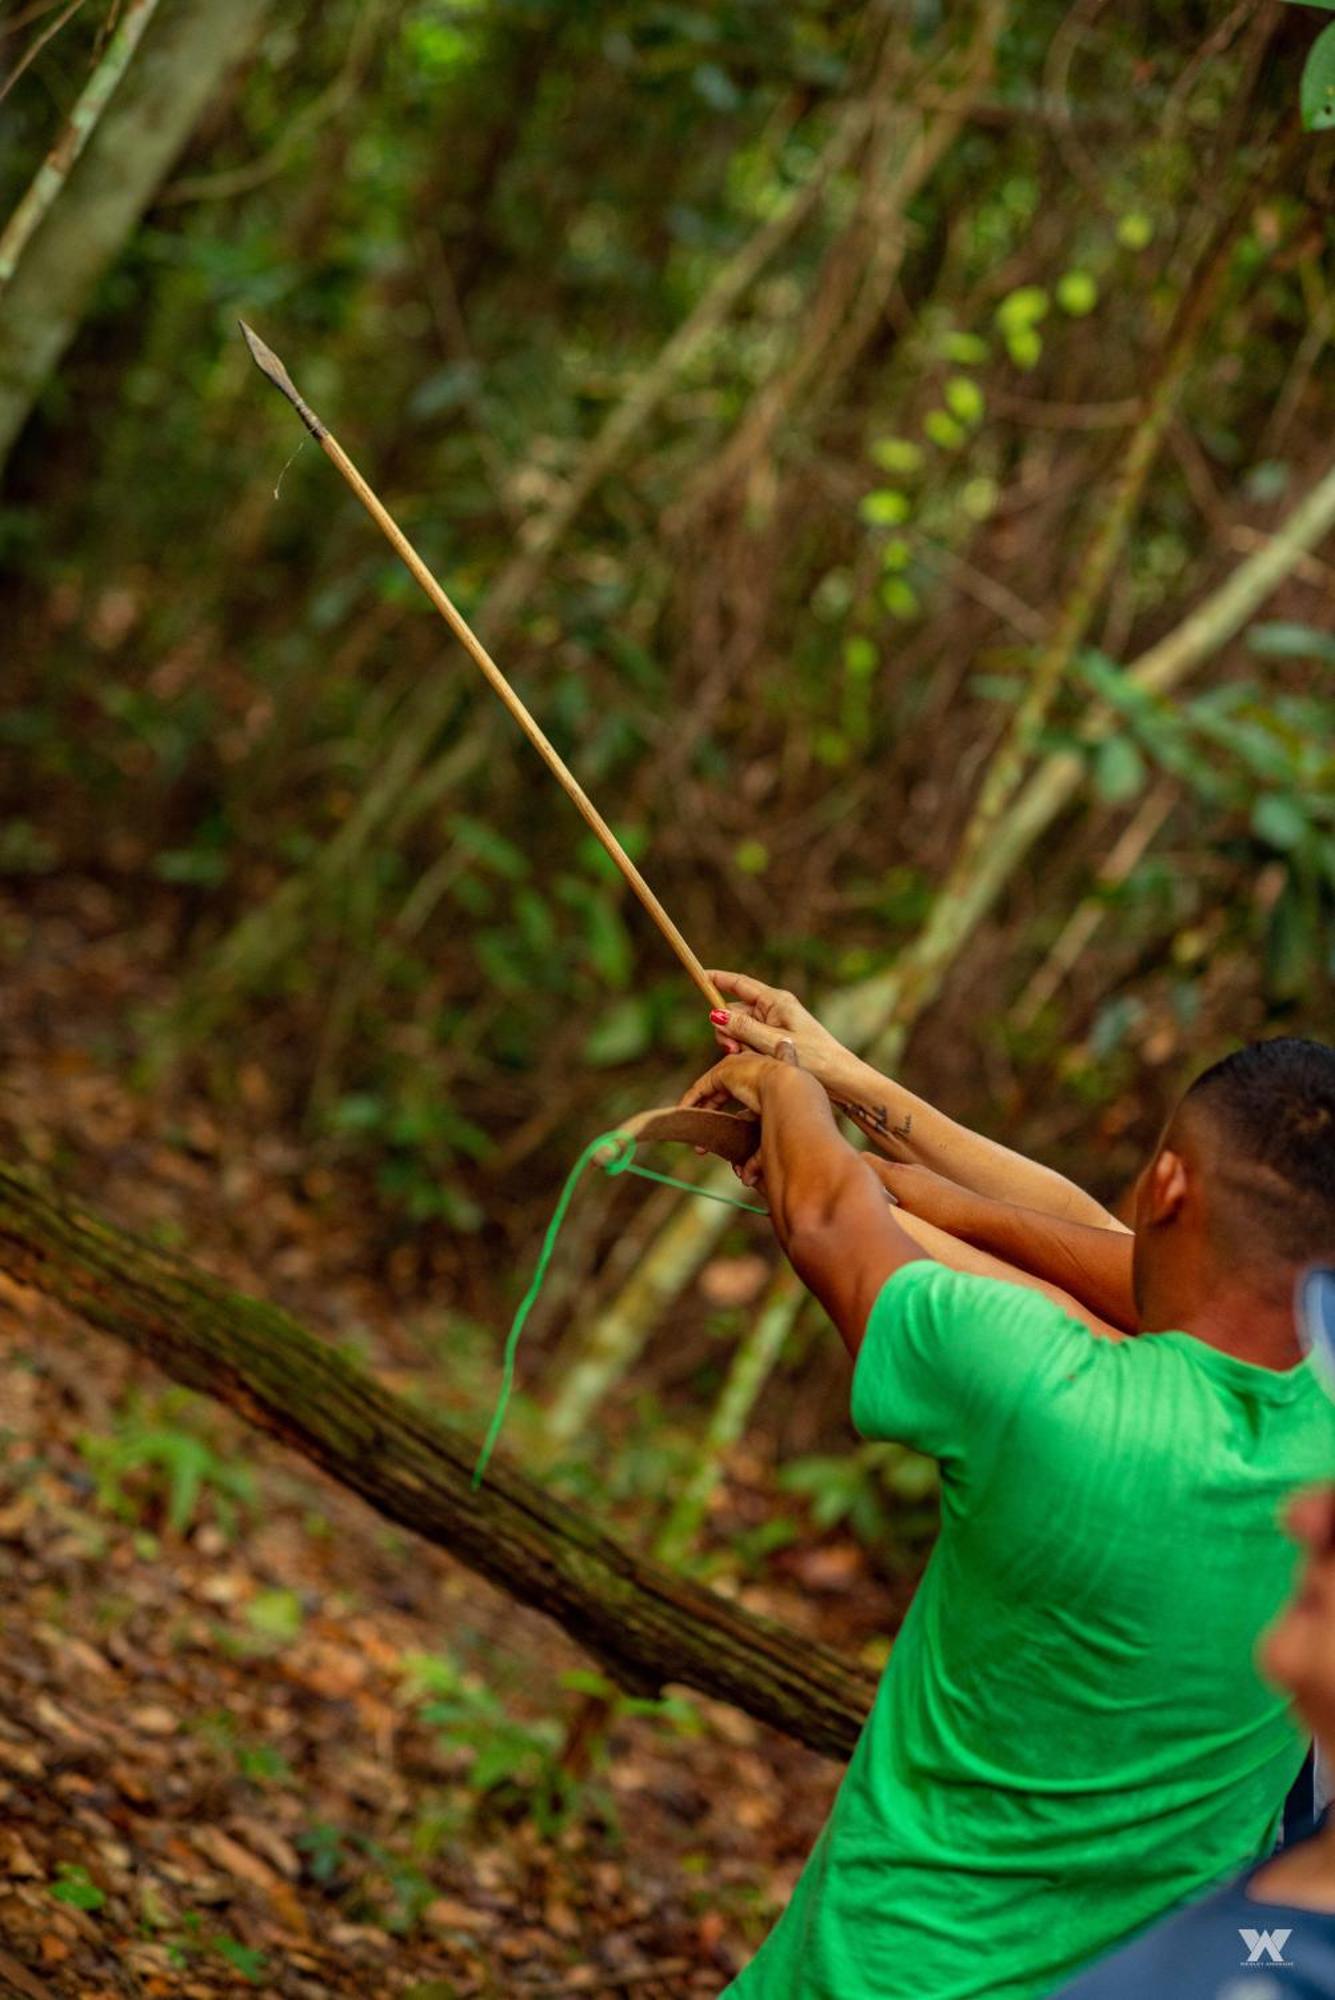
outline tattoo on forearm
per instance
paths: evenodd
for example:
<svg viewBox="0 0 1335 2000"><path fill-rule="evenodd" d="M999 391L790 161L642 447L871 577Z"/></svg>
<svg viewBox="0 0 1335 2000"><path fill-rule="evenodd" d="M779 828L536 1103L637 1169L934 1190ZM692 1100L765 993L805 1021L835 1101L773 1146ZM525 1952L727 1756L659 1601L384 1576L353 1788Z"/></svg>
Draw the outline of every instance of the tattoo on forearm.
<svg viewBox="0 0 1335 2000"><path fill-rule="evenodd" d="M891 1126L886 1105L865 1105L850 1100L835 1098L834 1104L863 1130L873 1137L907 1140L912 1130L912 1114L906 1112L901 1122Z"/></svg>

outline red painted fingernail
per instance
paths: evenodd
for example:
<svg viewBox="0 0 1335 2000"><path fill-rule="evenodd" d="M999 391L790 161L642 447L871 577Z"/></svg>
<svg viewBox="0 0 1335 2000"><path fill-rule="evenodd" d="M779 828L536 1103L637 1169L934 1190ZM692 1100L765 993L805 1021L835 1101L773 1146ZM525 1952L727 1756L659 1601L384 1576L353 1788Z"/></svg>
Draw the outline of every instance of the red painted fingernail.
<svg viewBox="0 0 1335 2000"><path fill-rule="evenodd" d="M710 1021L717 1026L727 1026L729 1019L727 1011L719 1009L713 1009L710 1013Z"/></svg>

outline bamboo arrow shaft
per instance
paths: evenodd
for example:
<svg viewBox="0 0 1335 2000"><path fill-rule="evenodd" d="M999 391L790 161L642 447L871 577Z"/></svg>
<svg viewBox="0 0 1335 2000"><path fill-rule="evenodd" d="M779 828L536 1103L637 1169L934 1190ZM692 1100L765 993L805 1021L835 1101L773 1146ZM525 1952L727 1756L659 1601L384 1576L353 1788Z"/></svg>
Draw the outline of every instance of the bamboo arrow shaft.
<svg viewBox="0 0 1335 2000"><path fill-rule="evenodd" d="M297 392L283 364L243 321L242 331L255 363L290 403L377 525L576 807L711 1007L725 1004L700 960L576 777L402 530L336 439Z"/></svg>

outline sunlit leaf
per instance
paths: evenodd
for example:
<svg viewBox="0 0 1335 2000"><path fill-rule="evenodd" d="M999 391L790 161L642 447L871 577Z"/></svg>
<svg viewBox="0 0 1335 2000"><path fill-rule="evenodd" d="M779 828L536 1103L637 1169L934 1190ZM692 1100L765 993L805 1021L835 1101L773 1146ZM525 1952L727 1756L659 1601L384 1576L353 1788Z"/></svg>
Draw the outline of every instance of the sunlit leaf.
<svg viewBox="0 0 1335 2000"><path fill-rule="evenodd" d="M972 378L965 376L953 376L945 383L943 393L948 410L960 422L971 427L980 423L987 409L983 392Z"/></svg>
<svg viewBox="0 0 1335 2000"><path fill-rule="evenodd" d="M1252 810L1251 821L1254 832L1266 843L1282 851L1290 851L1301 846L1309 834L1310 824L1300 805L1293 799L1277 794L1266 794L1258 799Z"/></svg>
<svg viewBox="0 0 1335 2000"><path fill-rule="evenodd" d="M924 456L920 446L908 439L894 436L876 440L871 447L871 457L883 470L904 476L911 475L921 468Z"/></svg>
<svg viewBox="0 0 1335 2000"><path fill-rule="evenodd" d="M1043 346L1042 338L1032 325L1021 325L1007 331L1005 336L1008 355L1017 366L1027 371L1035 367L1041 357Z"/></svg>
<svg viewBox="0 0 1335 2000"><path fill-rule="evenodd" d="M931 441L943 449L951 450L958 449L966 440L966 432L957 420L944 409L936 408L929 411L923 419L923 430Z"/></svg>
<svg viewBox="0 0 1335 2000"><path fill-rule="evenodd" d="M860 513L864 521L875 526L892 526L901 524L910 516L911 504L907 495L894 488L882 488L867 494L860 504Z"/></svg>
<svg viewBox="0 0 1335 2000"><path fill-rule="evenodd" d="M1027 285L1015 289L1004 297L997 308L995 316L998 324L1007 335L1022 327L1033 327L1047 315L1050 307L1049 295L1043 287Z"/></svg>
<svg viewBox="0 0 1335 2000"><path fill-rule="evenodd" d="M638 1059L647 1052L652 1042L652 1019L649 1005L641 996L630 996L613 1007L593 1029L584 1043L584 1059L595 1067L609 1067Z"/></svg>
<svg viewBox="0 0 1335 2000"><path fill-rule="evenodd" d="M1143 757L1133 740L1126 736L1112 736L1100 743L1095 755L1094 766L1095 785L1100 797L1108 804L1124 803L1137 795L1143 787L1146 779L1146 769Z"/></svg>
<svg viewBox="0 0 1335 2000"><path fill-rule="evenodd" d="M912 587L903 577L890 576L881 585L880 594L881 600L888 612L895 618L907 621L918 616L920 609L919 599Z"/></svg>
<svg viewBox="0 0 1335 2000"><path fill-rule="evenodd" d="M1303 126L1306 130L1313 131L1335 128L1335 22L1321 33L1309 53L1302 75L1300 87L1300 102Z"/></svg>
<svg viewBox="0 0 1335 2000"><path fill-rule="evenodd" d="M1152 219L1142 211L1130 211L1119 219L1116 229L1117 240L1122 247L1134 251L1144 250L1154 238L1154 225Z"/></svg>
<svg viewBox="0 0 1335 2000"><path fill-rule="evenodd" d="M959 366L982 365L989 357L989 349L986 341L977 335L969 332L952 332L946 336L942 344L942 351L946 359Z"/></svg>
<svg viewBox="0 0 1335 2000"><path fill-rule="evenodd" d="M1094 309L1099 295L1097 282L1090 273L1082 270L1073 270L1063 274L1056 287L1056 297L1063 311L1073 317L1084 317Z"/></svg>
<svg viewBox="0 0 1335 2000"><path fill-rule="evenodd" d="M1247 632L1247 643L1251 651L1265 657L1292 658L1314 658L1335 664L1335 635L1295 622L1276 621L1253 626Z"/></svg>

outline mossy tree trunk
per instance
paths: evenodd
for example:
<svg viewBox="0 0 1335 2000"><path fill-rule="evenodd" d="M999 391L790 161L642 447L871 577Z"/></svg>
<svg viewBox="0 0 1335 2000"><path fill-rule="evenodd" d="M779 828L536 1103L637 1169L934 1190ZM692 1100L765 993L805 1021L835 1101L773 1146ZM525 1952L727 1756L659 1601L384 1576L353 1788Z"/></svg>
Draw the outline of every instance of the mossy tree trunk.
<svg viewBox="0 0 1335 2000"><path fill-rule="evenodd" d="M848 1755L874 1691L872 1677L833 1650L801 1638L624 1547L517 1471L495 1459L480 1490L471 1487L476 1441L392 1393L274 1306L229 1290L190 1264L104 1222L26 1174L0 1164L0 1269L150 1357L169 1377L218 1399L319 1466L387 1517L442 1547L518 1600L551 1616L623 1686L644 1695L673 1682L727 1702L822 1753Z"/></svg>

